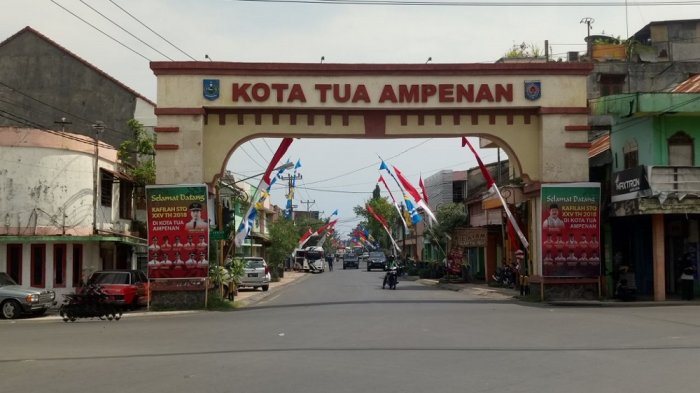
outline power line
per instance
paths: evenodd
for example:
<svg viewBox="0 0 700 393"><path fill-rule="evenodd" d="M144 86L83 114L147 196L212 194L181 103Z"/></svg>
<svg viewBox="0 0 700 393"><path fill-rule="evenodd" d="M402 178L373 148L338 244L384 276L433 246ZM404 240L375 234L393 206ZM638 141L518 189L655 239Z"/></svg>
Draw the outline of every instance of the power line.
<svg viewBox="0 0 700 393"><path fill-rule="evenodd" d="M196 59L191 56L178 47L161 35L159 34L141 21L122 7L118 5L115 1L109 0L111 3L128 15L133 19L139 23L150 31L157 36L162 39L176 49L191 59L191 60L196 61Z"/></svg>
<svg viewBox="0 0 700 393"><path fill-rule="evenodd" d="M54 0L49 0L54 4L75 17L91 27L119 44L125 48L136 54L146 60L150 62L151 60L142 54L136 51L128 46L100 29L79 16L66 8L59 4Z"/></svg>
<svg viewBox="0 0 700 393"><path fill-rule="evenodd" d="M169 60L173 61L173 59L159 51L159 50L155 48L127 30L117 23L113 21L113 20L106 16L96 9L88 4L83 0L78 0L83 4L110 22L114 25L134 38L158 53Z"/></svg>

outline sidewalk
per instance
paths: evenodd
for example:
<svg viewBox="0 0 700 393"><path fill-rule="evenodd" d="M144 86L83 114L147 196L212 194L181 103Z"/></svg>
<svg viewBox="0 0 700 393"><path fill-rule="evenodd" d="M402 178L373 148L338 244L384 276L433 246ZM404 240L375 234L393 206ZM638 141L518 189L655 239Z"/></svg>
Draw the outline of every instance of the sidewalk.
<svg viewBox="0 0 700 393"><path fill-rule="evenodd" d="M700 298L690 301L675 299L668 299L664 301L643 300L627 301L623 301L616 299L588 300L583 299L579 300L552 300L541 302L537 299L533 299L531 296L526 299L521 299L519 290L499 287L492 287L484 283L467 283L461 282L447 283L443 283L435 279L420 279L416 277L415 281L425 285L436 286L445 289L464 293L492 300L509 300L532 305L571 307L645 307L668 306L690 306L688 305L700 306Z"/></svg>
<svg viewBox="0 0 700 393"><path fill-rule="evenodd" d="M239 289L238 294L234 298L234 303L237 308L245 307L256 303L270 296L285 286L305 279L311 276L313 274L293 271L285 271L284 276L277 282L270 282L270 286L268 291L264 292L259 289L257 290L250 288Z"/></svg>

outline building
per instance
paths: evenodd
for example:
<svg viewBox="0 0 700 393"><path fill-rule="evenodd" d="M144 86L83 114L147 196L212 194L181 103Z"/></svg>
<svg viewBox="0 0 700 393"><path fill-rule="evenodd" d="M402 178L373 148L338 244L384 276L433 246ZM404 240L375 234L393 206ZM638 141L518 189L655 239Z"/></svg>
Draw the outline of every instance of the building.
<svg viewBox="0 0 700 393"><path fill-rule="evenodd" d="M0 155L3 161L0 185L0 214L3 224L0 228L0 271L7 271L20 285L55 289L59 294L72 292L91 272L102 269L146 267L145 225L139 219L139 207L134 201L135 185L130 177L120 172L117 157L117 145L131 137L127 121L137 119L147 126L153 126L155 104L33 29L28 27L0 43ZM103 125L94 127L96 120L101 120Z"/></svg>

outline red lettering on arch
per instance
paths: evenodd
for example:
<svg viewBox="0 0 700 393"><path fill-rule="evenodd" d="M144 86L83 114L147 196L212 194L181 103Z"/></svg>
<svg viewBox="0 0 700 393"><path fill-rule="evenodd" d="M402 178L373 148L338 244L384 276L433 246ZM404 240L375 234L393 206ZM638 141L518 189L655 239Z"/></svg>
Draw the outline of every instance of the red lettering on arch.
<svg viewBox="0 0 700 393"><path fill-rule="evenodd" d="M511 84L504 85L500 84L496 84L496 101L499 102L503 101L512 102L513 100L513 85Z"/></svg>
<svg viewBox="0 0 700 393"><path fill-rule="evenodd" d="M399 102L403 103L405 102L409 103L413 102L418 103L420 99L420 91L418 85L409 85L411 86L403 85L399 85Z"/></svg>
<svg viewBox="0 0 700 393"><path fill-rule="evenodd" d="M365 102L366 103L370 103L371 101L367 90L364 84L359 84L353 96L352 101L354 103L361 101Z"/></svg>
<svg viewBox="0 0 700 393"><path fill-rule="evenodd" d="M329 84L315 84L315 89L319 91L320 95L320 102L324 104L327 100L327 92L331 89L331 85Z"/></svg>
<svg viewBox="0 0 700 393"><path fill-rule="evenodd" d="M454 91L454 85L448 84L439 84L438 87L439 93L438 91L439 102L442 103L449 103L454 102L453 89Z"/></svg>
<svg viewBox="0 0 700 393"><path fill-rule="evenodd" d="M299 101L300 102L306 102L305 94L304 93L302 88L300 84L294 84L291 89L287 102Z"/></svg>
<svg viewBox="0 0 700 393"><path fill-rule="evenodd" d="M479 90L476 97L476 102L486 101L491 102L495 101L494 100L492 93L488 85L487 84L484 84L480 85Z"/></svg>
<svg viewBox="0 0 700 393"><path fill-rule="evenodd" d="M239 99L245 102L251 102L252 100L248 94L248 90L252 84L246 83L242 84L234 83L232 87L232 100L238 103Z"/></svg>
<svg viewBox="0 0 700 393"><path fill-rule="evenodd" d="M392 86L390 85L385 85L383 88L379 99L379 103L383 103L386 101L388 101L392 103L397 103L397 98L394 91Z"/></svg>
<svg viewBox="0 0 700 393"><path fill-rule="evenodd" d="M464 102L462 101L470 102L474 102L474 88L473 84L466 85L458 84L457 87L457 93L456 91L457 96L456 98L457 102Z"/></svg>
<svg viewBox="0 0 700 393"><path fill-rule="evenodd" d="M427 102L429 98L435 95L437 90L435 85L429 84L424 84L422 85L421 86L421 101L425 103L426 102Z"/></svg>
<svg viewBox="0 0 700 393"><path fill-rule="evenodd" d="M287 84L283 84L273 83L271 86L272 89L275 90L276 94L276 102L280 103L284 101L284 91L290 86Z"/></svg>
<svg viewBox="0 0 700 393"><path fill-rule="evenodd" d="M270 89L268 85L264 83L257 83L251 88L251 93L254 99L258 102L264 102L268 100L270 96Z"/></svg>

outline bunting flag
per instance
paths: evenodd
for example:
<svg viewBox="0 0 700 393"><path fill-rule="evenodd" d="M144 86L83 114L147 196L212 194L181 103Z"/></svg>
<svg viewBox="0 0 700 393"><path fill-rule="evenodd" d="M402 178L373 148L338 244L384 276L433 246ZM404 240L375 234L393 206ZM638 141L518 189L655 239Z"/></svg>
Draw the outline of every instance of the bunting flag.
<svg viewBox="0 0 700 393"><path fill-rule="evenodd" d="M490 173L481 160L476 151L466 137L462 136L462 147L468 146L478 163L483 176L487 183L487 189L493 189L500 201L510 223L516 232L522 244L527 251L529 247L529 243L520 229L514 217L510 211L497 186Z"/></svg>
<svg viewBox="0 0 700 393"><path fill-rule="evenodd" d="M312 235L313 233L310 227L302 236L299 241L298 244L298 248L303 248L303 247Z"/></svg>
<svg viewBox="0 0 700 393"><path fill-rule="evenodd" d="M337 209L332 212L330 217L332 217L338 215L338 211Z"/></svg>
<svg viewBox="0 0 700 393"><path fill-rule="evenodd" d="M418 213L417 208L415 208L413 204L410 200L408 196L404 194L404 201L407 208L407 213L410 217L412 224L415 225L422 221L422 216Z"/></svg>
<svg viewBox="0 0 700 393"><path fill-rule="evenodd" d="M256 189L250 201L258 201L258 194L263 188L266 189L272 185L271 174L279 161L286 152L293 140L293 138L283 138L267 168L260 183ZM243 242L250 232L254 223L255 216L257 212L255 203L252 203L245 216L246 218L241 224L234 238L234 242L236 246L241 246ZM252 222L250 219L251 215L253 218Z"/></svg>
<svg viewBox="0 0 700 393"><path fill-rule="evenodd" d="M407 218L400 214L399 214L402 218L403 223L406 230L408 229L407 221L410 219L413 225L414 225L421 221L422 217L418 214L415 215L410 213L413 209L412 205L408 199L401 185L397 179L391 171L386 163L380 158L381 162L379 170L385 170L393 178L402 194L404 199L403 203L406 208L405 214L409 215Z"/></svg>
<svg viewBox="0 0 700 393"><path fill-rule="evenodd" d="M382 226L387 227L388 227L388 224L385 218L379 214L375 212L371 205L367 204L366 207L368 212L370 212L374 217Z"/></svg>
<svg viewBox="0 0 700 393"><path fill-rule="evenodd" d="M394 165L394 171L401 183L413 198L417 205L421 207L428 215L432 222L433 223L437 223L437 220L434 215L420 195L416 189L403 175Z"/></svg>
<svg viewBox="0 0 700 393"><path fill-rule="evenodd" d="M419 186L421 189L423 198L427 204L428 203L429 203L427 192L425 186L423 182L422 175L419 178Z"/></svg>
<svg viewBox="0 0 700 393"><path fill-rule="evenodd" d="M337 222L338 221L337 219L332 221L331 221L324 225L319 228L315 233L316 235L320 235L328 229L333 227Z"/></svg>
<svg viewBox="0 0 700 393"><path fill-rule="evenodd" d="M393 195L388 185L382 175L381 174L377 182L379 182L383 183L385 187L391 198L393 205L397 211L399 216L406 231L408 231L408 226L404 218L400 208Z"/></svg>

